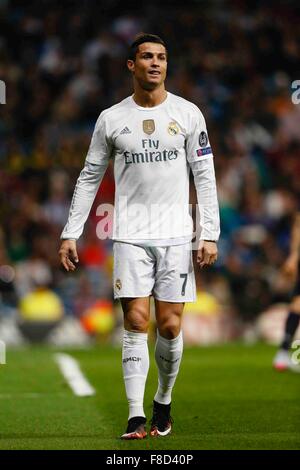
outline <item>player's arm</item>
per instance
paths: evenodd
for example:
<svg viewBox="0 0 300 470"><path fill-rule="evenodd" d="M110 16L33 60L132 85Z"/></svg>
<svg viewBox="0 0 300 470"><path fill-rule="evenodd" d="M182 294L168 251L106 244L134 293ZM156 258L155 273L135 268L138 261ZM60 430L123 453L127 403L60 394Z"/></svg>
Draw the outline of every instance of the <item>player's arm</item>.
<svg viewBox="0 0 300 470"><path fill-rule="evenodd" d="M201 268L212 264L216 261L218 253L217 244L220 233L220 228L219 207L217 195L215 172L213 160L213 156L208 137L205 121L202 114L199 110L194 116L190 127L191 130L187 138L187 158L193 174L200 216L200 223L201 229L197 257L197 261Z"/></svg>
<svg viewBox="0 0 300 470"><path fill-rule="evenodd" d="M62 264L67 271L76 269L75 263L79 262L76 245L76 241L81 235L99 187L106 171L111 153L111 149L107 138L105 125L101 114L95 127L91 142L84 166L78 178L73 195L69 212L68 220L61 235L62 243L59 252L60 259Z"/></svg>
<svg viewBox="0 0 300 470"><path fill-rule="evenodd" d="M297 272L300 256L300 212L297 212L294 217L291 233L290 249L290 253L286 261L283 266L283 271L287 276L295 277Z"/></svg>

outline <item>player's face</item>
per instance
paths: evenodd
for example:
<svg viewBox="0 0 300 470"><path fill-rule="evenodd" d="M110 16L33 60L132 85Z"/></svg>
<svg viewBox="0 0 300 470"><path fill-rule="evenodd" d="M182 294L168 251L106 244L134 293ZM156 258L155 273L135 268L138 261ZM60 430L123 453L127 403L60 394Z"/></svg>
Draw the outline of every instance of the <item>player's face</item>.
<svg viewBox="0 0 300 470"><path fill-rule="evenodd" d="M146 42L140 45L136 54L136 61L128 60L127 63L128 67L142 88L150 90L158 87L165 81L167 69L167 56L165 47L163 45L149 42Z"/></svg>

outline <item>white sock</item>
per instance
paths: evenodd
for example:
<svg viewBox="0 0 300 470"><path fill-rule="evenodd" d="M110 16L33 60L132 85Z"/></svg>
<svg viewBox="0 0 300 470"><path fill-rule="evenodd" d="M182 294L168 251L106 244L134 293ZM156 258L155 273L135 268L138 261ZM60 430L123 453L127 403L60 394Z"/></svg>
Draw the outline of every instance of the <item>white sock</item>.
<svg viewBox="0 0 300 470"><path fill-rule="evenodd" d="M172 391L179 370L183 349L183 343L182 332L174 339L169 340L160 336L157 330L157 339L155 349L155 357L158 369L158 388L154 398L155 401L162 404L170 404Z"/></svg>
<svg viewBox="0 0 300 470"><path fill-rule="evenodd" d="M147 339L147 333L130 332L124 329L122 356L123 375L125 384L126 394L129 406L129 416L128 420L136 416L145 416L143 405L145 385L149 368L149 357Z"/></svg>

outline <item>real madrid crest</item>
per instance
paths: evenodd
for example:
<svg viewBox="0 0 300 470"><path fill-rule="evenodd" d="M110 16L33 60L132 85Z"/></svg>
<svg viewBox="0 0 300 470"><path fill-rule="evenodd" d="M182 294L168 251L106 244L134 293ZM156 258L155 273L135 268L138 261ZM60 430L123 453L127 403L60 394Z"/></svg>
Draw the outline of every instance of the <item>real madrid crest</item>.
<svg viewBox="0 0 300 470"><path fill-rule="evenodd" d="M155 130L155 123L153 119L148 119L150 120L143 120L143 130L146 134L151 135Z"/></svg>
<svg viewBox="0 0 300 470"><path fill-rule="evenodd" d="M119 279L117 279L115 283L115 288L119 290L121 290L122 286L121 280Z"/></svg>
<svg viewBox="0 0 300 470"><path fill-rule="evenodd" d="M179 128L176 122L170 122L168 126L168 133L173 136L178 134L179 132Z"/></svg>

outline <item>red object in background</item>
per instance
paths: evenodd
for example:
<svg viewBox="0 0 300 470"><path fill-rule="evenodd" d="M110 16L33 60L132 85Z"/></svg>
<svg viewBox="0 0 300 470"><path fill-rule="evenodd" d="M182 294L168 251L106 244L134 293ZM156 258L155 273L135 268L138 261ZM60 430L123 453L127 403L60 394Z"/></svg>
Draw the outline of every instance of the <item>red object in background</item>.
<svg viewBox="0 0 300 470"><path fill-rule="evenodd" d="M98 241L93 242L88 242L80 251L79 259L82 264L89 267L94 267L94 266L98 267L103 265L106 261L107 255L106 251L103 245Z"/></svg>
<svg viewBox="0 0 300 470"><path fill-rule="evenodd" d="M112 170L109 166L99 188L99 190L96 197L96 202L100 197L102 202L114 203L115 187L113 172Z"/></svg>

